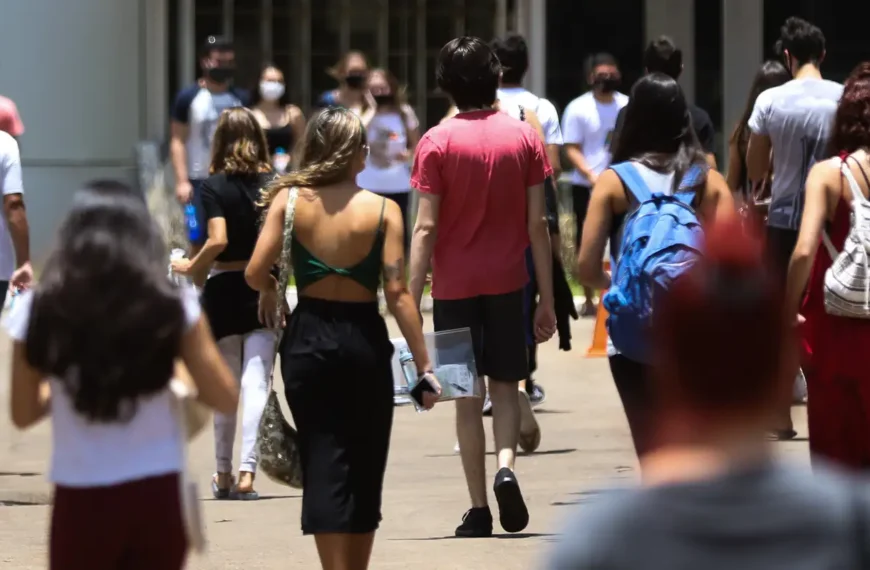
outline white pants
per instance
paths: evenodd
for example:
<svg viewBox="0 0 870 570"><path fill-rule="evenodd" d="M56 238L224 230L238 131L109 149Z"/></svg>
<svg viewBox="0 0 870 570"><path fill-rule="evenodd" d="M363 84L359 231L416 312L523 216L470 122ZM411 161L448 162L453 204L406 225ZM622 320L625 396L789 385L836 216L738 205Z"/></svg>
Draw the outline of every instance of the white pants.
<svg viewBox="0 0 870 570"><path fill-rule="evenodd" d="M276 335L274 331L260 329L244 335L236 335L223 338L218 341L220 352L240 383L241 387L242 415L242 446L240 456L240 471L255 473L258 460L256 445L259 425L267 401L275 348ZM232 473L232 457L237 421L237 413L228 415L214 413L214 422L216 463L218 473Z"/></svg>

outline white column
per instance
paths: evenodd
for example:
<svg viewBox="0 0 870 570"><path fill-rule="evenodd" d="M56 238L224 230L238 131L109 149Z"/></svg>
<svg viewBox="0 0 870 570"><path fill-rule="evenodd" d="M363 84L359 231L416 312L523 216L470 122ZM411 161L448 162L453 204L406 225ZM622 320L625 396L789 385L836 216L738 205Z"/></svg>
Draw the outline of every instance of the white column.
<svg viewBox="0 0 870 570"><path fill-rule="evenodd" d="M528 0L528 24L527 41L529 48L529 57L530 61L528 77L529 89L534 93L543 97L546 93L546 0Z"/></svg>
<svg viewBox="0 0 870 570"><path fill-rule="evenodd" d="M222 5L222 35L227 39L232 40L234 35L234 0L223 0Z"/></svg>
<svg viewBox="0 0 870 570"><path fill-rule="evenodd" d="M683 57L684 70L680 79L680 83L687 98L690 102L694 102L695 86L695 56L694 33L694 0L647 0L645 6L645 44L661 35L670 36L682 51ZM738 42L741 35L737 35L734 40ZM748 0L759 4L759 0Z"/></svg>
<svg viewBox="0 0 870 570"><path fill-rule="evenodd" d="M763 4L755 0L723 0L722 29L723 44L722 49L723 109L723 133L728 136L741 116L756 71L763 59Z"/></svg>
<svg viewBox="0 0 870 570"><path fill-rule="evenodd" d="M141 2L148 5L144 11L145 23L145 46L144 50L145 66L144 98L146 111L144 136L151 140L164 140L166 136L169 110L168 105L168 37L168 0L149 0Z"/></svg>
<svg viewBox="0 0 870 570"><path fill-rule="evenodd" d="M178 62L179 86L191 85L196 79L196 63L198 59L195 34L195 0L178 0L178 43L179 49Z"/></svg>

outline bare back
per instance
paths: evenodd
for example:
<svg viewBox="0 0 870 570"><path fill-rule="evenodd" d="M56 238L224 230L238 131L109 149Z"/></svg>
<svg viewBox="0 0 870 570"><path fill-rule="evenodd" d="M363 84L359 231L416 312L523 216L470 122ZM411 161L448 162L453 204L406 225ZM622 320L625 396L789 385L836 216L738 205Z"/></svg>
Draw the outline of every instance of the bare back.
<svg viewBox="0 0 870 570"><path fill-rule="evenodd" d="M838 157L834 157L825 163L828 192L826 194L826 217L827 221L833 221L840 198L850 205L853 199L851 187L842 171L842 160ZM846 163L862 191L864 197L870 196L870 155L864 149L851 154Z"/></svg>
<svg viewBox="0 0 870 570"><path fill-rule="evenodd" d="M313 256L325 264L334 268L351 269L371 255L373 247L378 247L377 258L382 259L382 241L378 240L379 233L384 230L384 215L385 199L371 192L359 189L356 185L344 183L339 185L317 188L300 188L296 206L294 226L294 239ZM352 278L337 274L330 274L312 283L300 291L301 295L331 300L350 301L370 301L376 299L376 294Z"/></svg>

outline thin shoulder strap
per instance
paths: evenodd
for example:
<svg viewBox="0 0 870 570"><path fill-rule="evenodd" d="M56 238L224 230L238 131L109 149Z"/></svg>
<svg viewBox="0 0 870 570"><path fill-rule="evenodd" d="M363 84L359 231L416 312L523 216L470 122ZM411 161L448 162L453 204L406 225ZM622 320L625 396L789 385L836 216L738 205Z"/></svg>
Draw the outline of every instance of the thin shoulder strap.
<svg viewBox="0 0 870 570"><path fill-rule="evenodd" d="M843 160L841 164L841 170L849 184L852 194L853 200L858 204L867 204L868 200L864 195L859 183L852 173L847 160Z"/></svg>
<svg viewBox="0 0 870 570"><path fill-rule="evenodd" d="M387 198L383 197L382 198L382 207L380 213L378 225L378 231L382 231L383 227L385 208Z"/></svg>
<svg viewBox="0 0 870 570"><path fill-rule="evenodd" d="M620 178L628 191L638 203L646 202L652 198L652 193L645 181L638 171L635 165L629 161L610 166Z"/></svg>
<svg viewBox="0 0 870 570"><path fill-rule="evenodd" d="M519 119L525 123L526 119L525 109L522 105L518 105L519 111Z"/></svg>

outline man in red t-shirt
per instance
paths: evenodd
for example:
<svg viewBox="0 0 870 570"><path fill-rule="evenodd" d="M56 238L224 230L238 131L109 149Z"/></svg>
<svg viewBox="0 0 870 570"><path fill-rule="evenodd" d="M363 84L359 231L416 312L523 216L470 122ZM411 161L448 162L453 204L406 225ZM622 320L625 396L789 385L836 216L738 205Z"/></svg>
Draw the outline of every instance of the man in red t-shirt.
<svg viewBox="0 0 870 570"><path fill-rule="evenodd" d="M518 382L528 378L523 289L529 278L524 256L530 242L541 296L535 315L535 334L539 343L549 339L555 331L550 244L546 216L544 181L552 172L543 144L533 127L494 109L501 65L489 46L478 38L464 37L450 41L440 52L437 70L438 85L454 100L459 113L427 132L418 145L410 184L420 192L417 219L411 246L411 293L419 305L431 259L435 331L470 328L481 387L484 393L484 376L489 378L498 468L494 486L502 527L509 532L520 532L528 523L529 515L513 471L520 424ZM479 537L492 535L492 517L487 500L485 465L485 442L481 399L458 399L456 405L459 446L472 504L456 531L456 536Z"/></svg>

